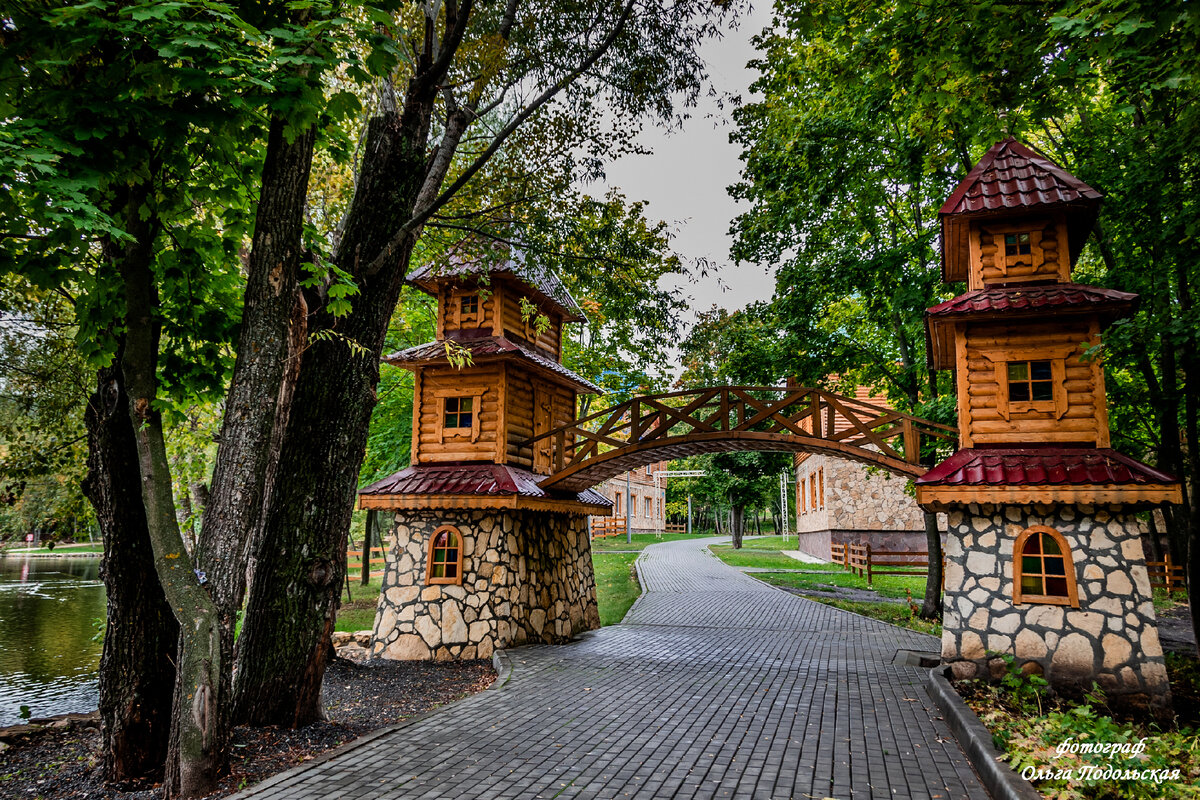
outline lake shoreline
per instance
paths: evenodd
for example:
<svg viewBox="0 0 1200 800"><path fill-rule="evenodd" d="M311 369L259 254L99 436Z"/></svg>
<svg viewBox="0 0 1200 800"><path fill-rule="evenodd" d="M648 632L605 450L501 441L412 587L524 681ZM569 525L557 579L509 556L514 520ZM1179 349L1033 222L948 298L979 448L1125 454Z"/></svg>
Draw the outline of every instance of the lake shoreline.
<svg viewBox="0 0 1200 800"><path fill-rule="evenodd" d="M0 551L0 559L17 558L78 558L82 559L91 558L101 558L104 553L94 552L81 552L73 553L68 551L62 552L36 553L10 552Z"/></svg>

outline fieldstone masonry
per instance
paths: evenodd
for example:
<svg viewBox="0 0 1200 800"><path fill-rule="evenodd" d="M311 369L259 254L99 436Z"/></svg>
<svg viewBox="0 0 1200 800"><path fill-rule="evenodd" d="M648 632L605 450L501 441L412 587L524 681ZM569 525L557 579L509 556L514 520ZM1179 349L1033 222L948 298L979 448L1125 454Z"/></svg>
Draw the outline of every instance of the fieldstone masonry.
<svg viewBox="0 0 1200 800"><path fill-rule="evenodd" d="M942 651L957 677L997 676L1004 664L996 655L1012 654L1025 672L1042 673L1058 690L1072 692L1097 682L1112 697L1134 708L1162 709L1170 694L1145 561L1139 521L1120 506L1097 507L1065 504L1021 506L969 504L965 509L949 512L946 542L945 604ZM1022 531L1038 524L1056 529L1069 543L1078 592L1079 607L1033 603L1013 604L1013 553L1015 540Z"/></svg>
<svg viewBox="0 0 1200 800"><path fill-rule="evenodd" d="M490 658L494 649L534 642L563 643L577 633L600 627L585 516L533 511L465 510L396 512L394 543L389 553L371 641L372 656L398 660L437 660ZM427 545L432 532L444 524L458 528L463 549L463 585L426 585Z"/></svg>

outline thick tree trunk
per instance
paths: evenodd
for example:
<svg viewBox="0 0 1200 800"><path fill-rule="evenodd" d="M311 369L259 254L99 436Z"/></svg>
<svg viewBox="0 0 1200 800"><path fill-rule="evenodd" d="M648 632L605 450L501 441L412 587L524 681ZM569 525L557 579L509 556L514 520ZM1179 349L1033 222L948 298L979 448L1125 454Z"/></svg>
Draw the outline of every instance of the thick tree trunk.
<svg viewBox="0 0 1200 800"><path fill-rule="evenodd" d="M214 789L223 757L213 746L226 740L216 729L222 718L216 707L220 685L221 653L216 610L189 558L176 518L169 467L159 412L155 408L159 337L158 305L152 268L152 247L155 237L152 224L140 214L150 187L142 186L127 205L125 228L131 239L109 249L109 261L119 270L124 283L126 307L126 344L120 365L129 397L128 412L134 434L143 505L156 570L162 589L181 628L174 707L163 791L167 797L197 797Z"/></svg>
<svg viewBox="0 0 1200 800"><path fill-rule="evenodd" d="M730 530L732 534L732 544L735 549L741 549L743 542L743 536L744 530L743 526L744 520L744 511L743 507L735 505L731 510Z"/></svg>
<svg viewBox="0 0 1200 800"><path fill-rule="evenodd" d="M196 555L196 565L207 578L207 587L218 612L222 665L220 691L214 706L222 717L213 730L223 738L230 733L235 627L245 596L247 568L261 525L270 465L276 453L272 446L274 428L286 418L290 388L285 380L296 329L306 325L298 286L302 252L302 224L316 132L311 126L290 142L284 138L285 121L277 116L271 120L244 297L243 316L234 371L226 400L218 453ZM225 740L211 743L224 770L228 748Z"/></svg>
<svg viewBox="0 0 1200 800"><path fill-rule="evenodd" d="M397 302L413 244L411 237L393 263L374 275L358 275L360 291L351 314L335 322L338 337L313 338L303 358L280 450L278 469L282 479L268 498L260 555L252 582L241 642L235 692L235 719L249 724L299 726L321 718L320 687L331 646L329 641L344 573L346 542L379 374L378 367L388 323ZM371 120L364 149L378 157L366 160L335 260L351 273L370 260L362 255L378 252L398 225L410 216L424 176L424 146L429 118L391 112ZM322 310L312 317L313 330L333 330L335 320ZM347 353L347 339L364 350Z"/></svg>
<svg viewBox="0 0 1200 800"><path fill-rule="evenodd" d="M136 445L119 365L98 370L97 390L90 399L85 414L89 448L87 477L83 489L94 508L105 546L101 572L107 597L106 628L100 667L100 700L103 770L105 782L114 783L161 779L167 748L175 671L174 663L179 628L156 575L139 483Z"/></svg>

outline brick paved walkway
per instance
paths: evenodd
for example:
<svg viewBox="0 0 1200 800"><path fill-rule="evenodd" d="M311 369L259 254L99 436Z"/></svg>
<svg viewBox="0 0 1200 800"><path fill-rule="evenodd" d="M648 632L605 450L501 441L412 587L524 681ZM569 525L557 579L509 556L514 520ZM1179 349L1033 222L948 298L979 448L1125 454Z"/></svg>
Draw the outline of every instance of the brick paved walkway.
<svg viewBox="0 0 1200 800"><path fill-rule="evenodd" d="M329 761L277 777L239 796L267 800L398 798L462 799L521 798L839 798L984 798L988 797L924 690L925 670L891 665L897 649L937 650L937 640L777 591L719 562L694 541L677 541L647 547L639 563L646 591L620 625L606 628L569 645L528 647L512 651L513 677L502 690L482 692L408 726L384 734Z"/></svg>

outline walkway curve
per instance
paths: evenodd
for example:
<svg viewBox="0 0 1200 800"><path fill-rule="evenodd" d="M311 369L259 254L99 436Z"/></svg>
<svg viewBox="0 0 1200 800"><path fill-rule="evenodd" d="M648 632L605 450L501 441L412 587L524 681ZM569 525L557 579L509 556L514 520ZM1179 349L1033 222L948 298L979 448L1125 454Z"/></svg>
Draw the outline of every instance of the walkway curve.
<svg viewBox="0 0 1200 800"><path fill-rule="evenodd" d="M375 737L331 759L283 774L243 793L238 798L309 800L332 797L497 800L504 798L612 798L781 800L785 798L988 798L924 689L925 670L891 664L898 649L937 650L938 640L784 593L724 565L705 550L712 539L669 542L648 547L637 562L645 591L621 623L562 646L535 646L511 650L512 678L502 690L484 692Z"/></svg>

